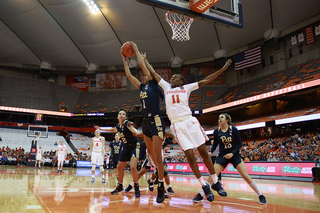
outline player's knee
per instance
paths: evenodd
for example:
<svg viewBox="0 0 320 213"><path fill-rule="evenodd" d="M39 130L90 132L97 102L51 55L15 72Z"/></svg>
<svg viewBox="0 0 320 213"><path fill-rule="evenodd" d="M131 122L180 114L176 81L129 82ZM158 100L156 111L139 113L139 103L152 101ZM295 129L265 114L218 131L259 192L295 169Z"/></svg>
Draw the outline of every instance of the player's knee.
<svg viewBox="0 0 320 213"><path fill-rule="evenodd" d="M101 172L105 172L104 171L103 165L100 165L99 167Z"/></svg>
<svg viewBox="0 0 320 213"><path fill-rule="evenodd" d="M130 165L131 171L133 170L137 170L137 165Z"/></svg>
<svg viewBox="0 0 320 213"><path fill-rule="evenodd" d="M164 171L164 176L165 178L168 174L168 173L165 169Z"/></svg>
<svg viewBox="0 0 320 213"><path fill-rule="evenodd" d="M96 170L95 169L95 164L92 164L92 171Z"/></svg>

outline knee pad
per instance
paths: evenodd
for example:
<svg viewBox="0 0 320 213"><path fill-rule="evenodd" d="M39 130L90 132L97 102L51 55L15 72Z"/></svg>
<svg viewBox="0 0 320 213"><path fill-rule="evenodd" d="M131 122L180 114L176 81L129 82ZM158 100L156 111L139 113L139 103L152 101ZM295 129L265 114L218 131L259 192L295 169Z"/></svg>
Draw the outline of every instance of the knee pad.
<svg viewBox="0 0 320 213"><path fill-rule="evenodd" d="M101 172L104 172L104 169L102 165L100 166L99 167Z"/></svg>
<svg viewBox="0 0 320 213"><path fill-rule="evenodd" d="M92 166L92 171L94 171L96 166L94 163Z"/></svg>
<svg viewBox="0 0 320 213"><path fill-rule="evenodd" d="M168 173L165 169L164 171L164 176L165 178L168 174Z"/></svg>

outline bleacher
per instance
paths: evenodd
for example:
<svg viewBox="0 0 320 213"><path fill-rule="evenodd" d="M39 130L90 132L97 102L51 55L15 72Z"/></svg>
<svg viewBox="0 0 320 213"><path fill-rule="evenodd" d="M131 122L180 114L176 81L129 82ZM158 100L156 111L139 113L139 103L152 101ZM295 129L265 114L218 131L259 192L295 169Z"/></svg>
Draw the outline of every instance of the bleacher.
<svg viewBox="0 0 320 213"><path fill-rule="evenodd" d="M23 108L38 109L55 111L59 111L58 105L54 100L54 84L46 81L26 78L13 77L7 76L2 76L0 79L0 87L2 102L4 106L21 107Z"/></svg>
<svg viewBox="0 0 320 213"><path fill-rule="evenodd" d="M140 91L136 89L132 90L111 90L91 92L83 92L67 85L63 86L43 80L6 76L0 75L0 97L2 105L6 106L57 111L59 111L59 106L67 106L69 112L77 113L100 112L117 112L121 107L129 111L133 111L138 110L141 105L139 98ZM190 108L193 110L199 110L264 93L276 90L282 88L310 81L320 78L320 59L312 59L302 64L292 67L237 85L230 87L223 85L206 85L191 93L189 101ZM165 111L165 103L161 100L160 108Z"/></svg>
<svg viewBox="0 0 320 213"><path fill-rule="evenodd" d="M73 133L71 137L70 135L70 140L78 151L78 152L87 153L88 153L88 148L90 147L91 143L91 138L90 138L86 136L80 135L82 134L77 134Z"/></svg>
<svg viewBox="0 0 320 213"><path fill-rule="evenodd" d="M56 99L57 104L62 107L67 107L69 112L74 112L75 107L77 104L78 99L82 93L82 91L67 85L66 86L54 84L54 88Z"/></svg>
<svg viewBox="0 0 320 213"><path fill-rule="evenodd" d="M81 93L74 111L76 113L102 112L117 112L121 107L129 111L135 106L140 104L139 96L140 92L139 90L108 90L110 91L92 92Z"/></svg>
<svg viewBox="0 0 320 213"><path fill-rule="evenodd" d="M19 148L19 147L23 148L26 152L30 152L31 144L31 143L34 138L32 137L27 137L27 130L23 130L6 128L0 128L0 136L2 139L2 141L0 141L0 147L8 147L13 149L14 148ZM67 148L68 153L74 153L70 147L62 136L58 136L55 132L48 132L48 138L41 138L37 139L38 143L38 146L41 146L43 151L53 151L57 150L57 146L54 145L55 143L60 144L60 141L63 141Z"/></svg>

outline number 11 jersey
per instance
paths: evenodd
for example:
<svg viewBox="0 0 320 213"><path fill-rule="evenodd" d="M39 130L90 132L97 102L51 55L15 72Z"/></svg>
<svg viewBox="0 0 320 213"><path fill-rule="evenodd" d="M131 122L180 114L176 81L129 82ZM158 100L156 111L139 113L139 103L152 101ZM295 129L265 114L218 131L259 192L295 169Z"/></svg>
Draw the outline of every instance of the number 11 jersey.
<svg viewBox="0 0 320 213"><path fill-rule="evenodd" d="M171 88L171 85L167 82L162 79L159 81L159 85L163 88L164 92L166 107L166 112L170 120L171 121L175 120L180 119L187 116L191 116L192 113L188 103L189 97L191 92L199 88L198 83L199 82L196 82L189 84L184 85L180 87Z"/></svg>

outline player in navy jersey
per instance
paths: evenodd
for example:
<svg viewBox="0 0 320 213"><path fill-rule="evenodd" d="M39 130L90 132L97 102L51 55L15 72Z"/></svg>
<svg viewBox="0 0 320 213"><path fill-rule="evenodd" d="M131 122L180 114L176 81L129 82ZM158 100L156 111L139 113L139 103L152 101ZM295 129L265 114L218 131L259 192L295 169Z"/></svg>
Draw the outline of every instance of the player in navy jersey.
<svg viewBox="0 0 320 213"><path fill-rule="evenodd" d="M145 56L140 53L137 46L134 42L130 42L134 49L137 56L137 59L141 68L146 75L144 83L142 83L136 78L131 74L128 66L126 62L126 57L121 54L123 60L125 71L127 77L136 88L140 90L140 97L144 119L142 123L142 130L144 135L144 139L147 146L148 153L152 159L155 163L159 173L159 182L158 189L157 202L159 203L163 202L165 198L164 193L165 193L164 186L164 168L162 160L161 147L164 140L165 134L165 122L161 115L159 103L159 96L163 99L163 95L160 90L157 81L153 78L145 64Z"/></svg>
<svg viewBox="0 0 320 213"><path fill-rule="evenodd" d="M243 178L248 184L257 194L259 197L260 204L267 204L266 199L262 193L261 193L256 184L251 178L248 173L245 165L240 155L239 151L242 146L242 142L239 130L235 127L231 125L231 117L228 113L224 113L220 115L218 120L219 126L214 132L214 141L213 145L212 150L215 150L218 145L219 145L220 152L218 156L214 165L215 170L218 175L230 162L234 166ZM202 197L201 192L196 196L200 198ZM208 182L212 182L212 178L208 178Z"/></svg>
<svg viewBox="0 0 320 213"><path fill-rule="evenodd" d="M113 169L116 169L117 167L121 152L123 147L123 143L120 139L119 133L116 133L115 136L115 141L114 139L111 143L110 141L109 148L105 151L108 152L111 150L111 154Z"/></svg>
<svg viewBox="0 0 320 213"><path fill-rule="evenodd" d="M138 182L138 177L137 164L139 159L140 151L140 140L134 135L138 135L141 133L136 129L134 128L133 123L126 120L126 111L121 108L118 114L118 119L119 123L114 127L110 129L107 129L107 131L113 133L118 132L120 138L123 142L124 145L120 157L118 167L118 184L115 190L110 193L115 194L123 190L123 186L124 168L128 161L130 161L130 167L134 183L135 195L136 197L140 197L140 192ZM103 131L104 129L99 128Z"/></svg>

